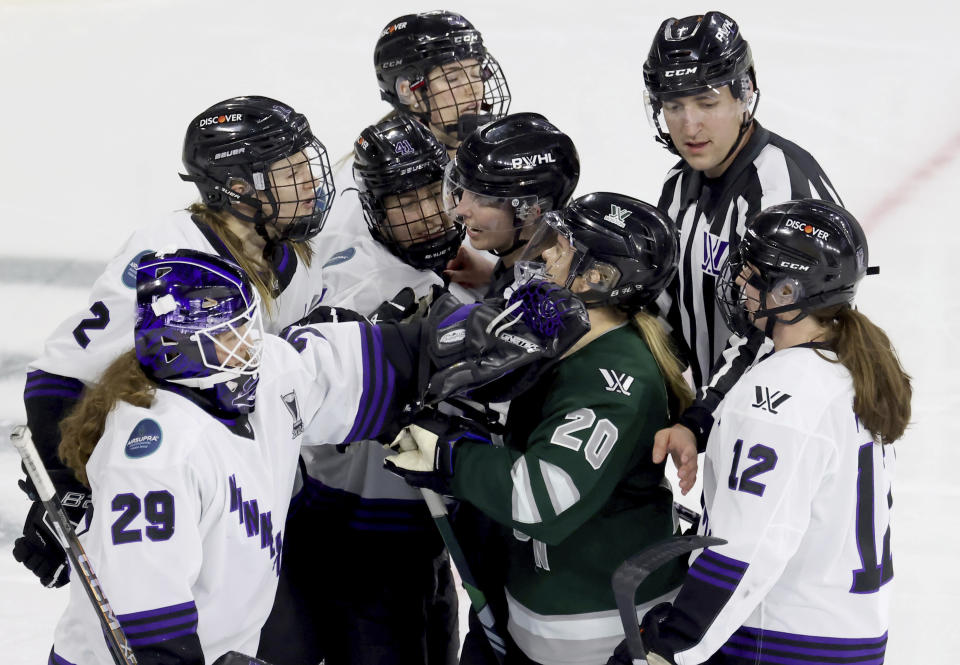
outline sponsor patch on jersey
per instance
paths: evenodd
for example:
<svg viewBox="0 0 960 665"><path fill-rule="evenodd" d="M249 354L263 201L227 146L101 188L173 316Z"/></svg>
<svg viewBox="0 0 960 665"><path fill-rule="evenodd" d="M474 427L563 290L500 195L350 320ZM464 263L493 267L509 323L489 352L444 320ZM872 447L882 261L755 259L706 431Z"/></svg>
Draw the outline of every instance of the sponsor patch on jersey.
<svg viewBox="0 0 960 665"><path fill-rule="evenodd" d="M321 267L325 268L343 263L354 257L356 251L355 247L351 247L336 253Z"/></svg>
<svg viewBox="0 0 960 665"><path fill-rule="evenodd" d="M136 275L140 260L146 255L153 252L153 250L144 250L135 255L128 263L121 276L122 283L127 287L132 289L136 287Z"/></svg>
<svg viewBox="0 0 960 665"><path fill-rule="evenodd" d="M155 452L159 447L162 441L162 431L160 425L155 421L151 419L142 419L134 428L125 445L125 455L130 458L143 458Z"/></svg>

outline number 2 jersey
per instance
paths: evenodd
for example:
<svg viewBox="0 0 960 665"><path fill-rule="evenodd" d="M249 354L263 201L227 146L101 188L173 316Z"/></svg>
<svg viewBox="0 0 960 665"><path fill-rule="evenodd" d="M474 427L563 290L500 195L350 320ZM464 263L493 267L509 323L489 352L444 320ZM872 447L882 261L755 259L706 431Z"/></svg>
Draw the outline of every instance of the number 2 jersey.
<svg viewBox="0 0 960 665"><path fill-rule="evenodd" d="M388 419L394 384L376 327L347 322L301 329L293 345L267 335L254 411L245 419L224 422L207 413L187 391L157 389L154 404L146 409L122 402L108 415L104 434L86 465L95 506L89 528L80 538L101 585L141 665L210 663L228 650L256 654L261 628L273 603L281 561L284 528L302 440L338 442L368 438ZM81 584L72 579L68 606L56 629L52 663L59 665L112 665L95 612Z"/></svg>
<svg viewBox="0 0 960 665"><path fill-rule="evenodd" d="M895 459L893 445L881 446L853 413L853 384L849 373L830 351L803 346L777 351L746 373L720 404L717 423L709 437L704 468L704 515L699 531L728 540L728 544L703 550L694 560L661 634L681 665L705 662L716 663L802 665L811 663L880 664L884 659L892 565L890 549L891 484Z"/></svg>
<svg viewBox="0 0 960 665"><path fill-rule="evenodd" d="M29 424L41 455L47 464L59 465L54 452L60 439L57 424L80 396L84 385L97 380L104 369L119 355L133 346L133 332L136 313L136 267L143 254L169 248L189 248L234 259L221 240L202 222L194 221L188 213L178 213L134 232L94 284L87 309L73 314L62 322L46 341L43 355L29 365L24 397ZM275 265L280 293L274 302L262 305L265 330L274 334L303 317L320 298L322 288L319 269L307 267L288 246L284 245Z"/></svg>

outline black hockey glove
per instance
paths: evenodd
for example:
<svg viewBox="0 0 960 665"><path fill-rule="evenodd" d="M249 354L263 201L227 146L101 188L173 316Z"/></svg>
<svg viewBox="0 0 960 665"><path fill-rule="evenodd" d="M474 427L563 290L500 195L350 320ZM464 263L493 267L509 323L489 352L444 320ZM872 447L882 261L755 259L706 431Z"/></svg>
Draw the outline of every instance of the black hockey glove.
<svg viewBox="0 0 960 665"><path fill-rule="evenodd" d="M442 296L431 307L425 321L426 354L421 353L421 363L430 360L430 373L421 370L421 403L433 404L455 394L485 402L508 401L534 383L552 360L557 359L591 328L584 304L567 290L548 282L531 281L515 293L507 303L497 299L463 305L449 294Z"/></svg>
<svg viewBox="0 0 960 665"><path fill-rule="evenodd" d="M645 661L635 657L631 654L626 638L619 644L614 653L607 661L607 665L676 665L672 652L669 648L662 644L659 635L659 626L666 618L672 607L670 602L662 602L650 609L644 616L640 625L641 635L646 656Z"/></svg>
<svg viewBox="0 0 960 665"><path fill-rule="evenodd" d="M374 324L377 324L389 321L402 321L415 314L418 309L418 302L414 290L409 287L404 287L395 295L378 306L369 317L369 321Z"/></svg>
<svg viewBox="0 0 960 665"><path fill-rule="evenodd" d="M317 305L305 316L281 332L281 336L291 328L320 323L335 323L357 321L366 322L367 318L360 314L352 310L344 308L324 305Z"/></svg>
<svg viewBox="0 0 960 665"><path fill-rule="evenodd" d="M13 556L38 577L44 586L50 588L57 588L67 584L69 573L66 553L55 536L52 524L48 518L33 484L29 479L17 481L20 487L33 502L26 518L23 529L23 535L14 541ZM90 504L90 490L78 482L70 469L49 471L64 511L76 530Z"/></svg>
<svg viewBox="0 0 960 665"><path fill-rule="evenodd" d="M391 446L400 452L384 459L384 468L405 480L411 486L430 489L440 494L450 494L450 483L454 474L456 452L461 443L468 441L491 446L489 433L472 421L459 417L448 418L440 414L430 412L430 416L419 416L414 424L404 428Z"/></svg>

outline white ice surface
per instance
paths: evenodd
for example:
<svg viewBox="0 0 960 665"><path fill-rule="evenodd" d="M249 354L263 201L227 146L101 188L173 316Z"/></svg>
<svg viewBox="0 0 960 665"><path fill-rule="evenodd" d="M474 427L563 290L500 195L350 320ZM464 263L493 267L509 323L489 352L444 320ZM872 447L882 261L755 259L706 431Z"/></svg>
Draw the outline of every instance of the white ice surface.
<svg viewBox="0 0 960 665"><path fill-rule="evenodd" d="M389 109L379 98L372 70L372 48L381 27L400 13L436 8L422 3L295 0L212 2L177 0L5 0L0 3L0 57L4 100L0 108L0 301L5 315L0 330L0 420L22 420L22 375L10 364L36 354L57 320L86 303L87 282L64 286L49 261L107 261L132 229L194 200L194 190L177 178L183 130L191 117L215 101L239 94L264 94L286 101L305 114L335 158L349 151L354 136ZM952 37L960 12L953 3L802 2L786 4L752 0L721 5L739 21L754 50L762 96L758 116L765 126L809 149L825 168L846 203L868 230L872 263L882 266L881 275L863 282L859 306L888 331L914 381L913 425L898 447L893 533L894 589L887 663L943 664L960 662L960 568L954 563L960 547L956 518L960 506L957 356L960 303L947 287L957 249L956 187L960 180L960 63ZM579 194L600 190L618 191L656 202L663 173L675 159L654 144L643 111L641 66L652 35L663 18L703 12L711 6L688 2L513 2L491 0L451 5L478 25L509 79L516 111L539 111L572 136L583 160ZM43 590L9 553L28 504L14 484L19 472L15 453L0 449L0 641L4 663L44 663L65 592ZM3 278L5 265L13 259L40 259L29 286Z"/></svg>

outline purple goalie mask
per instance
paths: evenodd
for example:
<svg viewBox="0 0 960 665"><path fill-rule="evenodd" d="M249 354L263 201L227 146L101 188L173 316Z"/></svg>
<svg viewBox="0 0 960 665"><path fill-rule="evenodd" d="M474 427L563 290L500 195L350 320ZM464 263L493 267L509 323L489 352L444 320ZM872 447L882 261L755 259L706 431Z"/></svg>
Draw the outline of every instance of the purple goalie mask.
<svg viewBox="0 0 960 665"><path fill-rule="evenodd" d="M135 327L135 349L140 364L150 378L200 390L221 409L235 413L245 413L253 410L258 372L263 350L263 332L259 297L239 266L221 257L191 250L147 254L140 260L137 272L137 319Z"/></svg>

